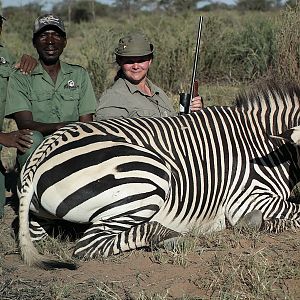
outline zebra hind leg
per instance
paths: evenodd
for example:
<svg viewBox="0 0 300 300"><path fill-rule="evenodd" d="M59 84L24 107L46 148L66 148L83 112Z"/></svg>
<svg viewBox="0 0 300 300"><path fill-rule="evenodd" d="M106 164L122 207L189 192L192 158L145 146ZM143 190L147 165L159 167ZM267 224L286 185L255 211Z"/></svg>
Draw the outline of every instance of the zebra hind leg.
<svg viewBox="0 0 300 300"><path fill-rule="evenodd" d="M34 218L35 217L30 216L29 221L29 229L32 242L33 241L37 241L46 239L48 236L48 234L44 227L41 225L39 221ZM11 234L14 239L17 239L19 230L19 217L16 217L11 224L12 234Z"/></svg>
<svg viewBox="0 0 300 300"><path fill-rule="evenodd" d="M29 228L31 240L36 242L37 241L45 240L49 236L56 238L57 237L63 240L75 241L77 238L82 236L84 231L87 229L88 225L82 224L73 223L63 220L43 219L39 218L34 215L30 214L29 221ZM17 240L18 233L19 229L19 219L17 216L13 221L11 225L12 232L11 234L14 239Z"/></svg>
<svg viewBox="0 0 300 300"><path fill-rule="evenodd" d="M153 247L165 240L167 240L179 235L178 233L163 226L157 222L148 222L127 228L127 230L120 230L120 227L110 223L101 221L92 225L85 233L84 235L76 244L74 252L74 256L79 258L86 259L94 258L99 256L106 257L126 251L132 250L144 247Z"/></svg>
<svg viewBox="0 0 300 300"><path fill-rule="evenodd" d="M46 239L48 236L48 234L44 228L38 222L34 220L30 220L29 227L31 238L34 241L38 241Z"/></svg>

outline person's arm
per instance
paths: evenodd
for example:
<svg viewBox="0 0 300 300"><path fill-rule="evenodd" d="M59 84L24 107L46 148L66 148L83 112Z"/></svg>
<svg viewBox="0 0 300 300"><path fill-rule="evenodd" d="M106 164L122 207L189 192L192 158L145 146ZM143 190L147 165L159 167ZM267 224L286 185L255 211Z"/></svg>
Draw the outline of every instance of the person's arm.
<svg viewBox="0 0 300 300"><path fill-rule="evenodd" d="M46 136L55 132L55 131L68 124L72 122L47 123L37 122L33 121L33 119L32 112L28 111L22 111L14 113L14 118L16 122L19 129L28 129L37 131L41 132L44 136Z"/></svg>
<svg viewBox="0 0 300 300"><path fill-rule="evenodd" d="M84 122L88 122L93 121L93 115L95 114L96 108L96 99L92 84L89 76L87 71L86 70L82 68L81 71L81 87L80 91L79 110L79 121Z"/></svg>
<svg viewBox="0 0 300 300"><path fill-rule="evenodd" d="M79 121L82 122L89 122L93 121L93 114L85 114L87 115L83 115L79 117Z"/></svg>
<svg viewBox="0 0 300 300"><path fill-rule="evenodd" d="M34 70L38 63L36 59L33 57L29 55L25 54L23 54L20 60L20 62L16 63L14 67L17 69L18 69L24 74L29 74Z"/></svg>
<svg viewBox="0 0 300 300"><path fill-rule="evenodd" d="M10 132L8 133L0 132L0 144L5 146L6 147L13 147L24 153L28 148L30 148L33 142L31 138L32 132L28 130L19 130L17 131Z"/></svg>
<svg viewBox="0 0 300 300"><path fill-rule="evenodd" d="M37 131L41 132L44 136L46 136L53 133L57 130L73 122L65 122L51 123L47 123L37 122L33 121L33 117L31 112L29 111L22 111L14 114L14 118L16 122L19 129L28 129ZM91 114L87 114L79 117L79 121L84 122L89 122L93 121L93 115Z"/></svg>

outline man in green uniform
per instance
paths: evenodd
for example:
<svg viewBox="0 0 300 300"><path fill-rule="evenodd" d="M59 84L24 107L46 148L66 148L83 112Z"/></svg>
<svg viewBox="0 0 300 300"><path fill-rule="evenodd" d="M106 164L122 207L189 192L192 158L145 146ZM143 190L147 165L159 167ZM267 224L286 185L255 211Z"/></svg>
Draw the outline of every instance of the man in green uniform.
<svg viewBox="0 0 300 300"><path fill-rule="evenodd" d="M164 91L154 84L147 76L148 71L152 63L154 47L149 42L144 35L138 33L134 33L120 39L118 46L115 50L116 57L116 61L120 67L116 77L114 85L101 96L97 109L96 116L97 120L113 118L130 117L164 117L177 115L170 101ZM191 106L191 111L199 110L202 106L201 97L198 96L193 99Z"/></svg>
<svg viewBox="0 0 300 300"><path fill-rule="evenodd" d="M14 69L20 69L21 72L25 74L30 73L35 67L37 63L35 59L28 55L23 55L21 59L20 63L14 65L14 61L8 49L6 48L0 43L0 110L0 153L2 146L11 147L17 148L19 152L24 152L30 147L32 142L31 137L31 132L28 130L21 130L8 133L2 132L2 128L4 119L7 85L10 74L12 73ZM5 200L5 171L1 161L0 166L0 219L2 218L4 210ZM0 14L0 35L1 37L2 30L3 20L7 20Z"/></svg>
<svg viewBox="0 0 300 300"><path fill-rule="evenodd" d="M7 94L6 115L14 117L19 129L28 129L33 130L33 145L24 155L17 155L21 168L29 156L43 140L43 139L68 123L76 121L88 122L93 120L93 115L95 111L96 101L94 93L88 73L83 67L62 62L59 58L67 44L65 28L62 20L58 17L51 14L47 14L37 18L34 24L33 35L33 45L36 49L39 56L39 63L35 70L28 76L24 76L19 72L14 72L9 80Z"/></svg>

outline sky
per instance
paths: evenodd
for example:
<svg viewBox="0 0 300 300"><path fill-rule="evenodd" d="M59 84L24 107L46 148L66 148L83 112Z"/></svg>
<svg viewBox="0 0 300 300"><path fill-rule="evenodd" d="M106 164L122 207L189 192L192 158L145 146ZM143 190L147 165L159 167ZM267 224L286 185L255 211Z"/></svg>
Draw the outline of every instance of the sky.
<svg viewBox="0 0 300 300"><path fill-rule="evenodd" d="M27 4L31 2L35 2L32 0L2 0L2 5L3 7L12 6L21 6ZM213 2L220 2L230 4L234 4L235 2L235 0L219 0ZM50 3L61 2L60 0L44 0L43 3ZM110 4L115 0L103 0L97 2L101 2L105 4Z"/></svg>

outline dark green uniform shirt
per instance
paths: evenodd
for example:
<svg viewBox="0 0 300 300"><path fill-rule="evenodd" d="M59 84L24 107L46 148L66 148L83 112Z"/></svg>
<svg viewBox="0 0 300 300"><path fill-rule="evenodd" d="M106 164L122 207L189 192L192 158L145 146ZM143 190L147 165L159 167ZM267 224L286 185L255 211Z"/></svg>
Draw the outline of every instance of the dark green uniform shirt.
<svg viewBox="0 0 300 300"><path fill-rule="evenodd" d="M2 130L3 122L5 114L5 106L6 98L7 86L9 77L13 70L12 65L13 65L13 61L12 57L9 53L9 51L5 47L0 44L0 131Z"/></svg>
<svg viewBox="0 0 300 300"><path fill-rule="evenodd" d="M177 115L170 101L165 93L148 79L147 80L147 84L152 92L152 96L145 94L134 85L127 80L122 78L119 78L112 87L107 90L100 98L96 113L96 120L125 117L123 118L144 117L164 117Z"/></svg>
<svg viewBox="0 0 300 300"><path fill-rule="evenodd" d="M10 115L17 112L24 111L31 111L33 116L33 120L37 122L50 123L73 121L78 121L80 116L92 113L95 113L96 101L94 93L89 76L86 70L80 66L60 62L61 67L55 84L47 72L44 69L39 63L30 75L25 76L18 71L14 72L10 77L7 90L6 115Z"/></svg>

